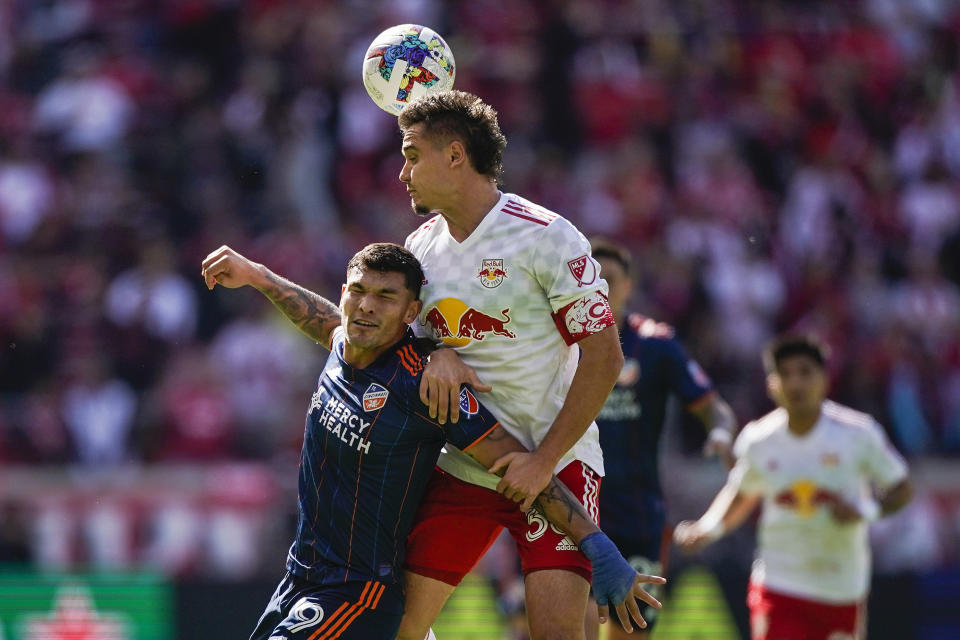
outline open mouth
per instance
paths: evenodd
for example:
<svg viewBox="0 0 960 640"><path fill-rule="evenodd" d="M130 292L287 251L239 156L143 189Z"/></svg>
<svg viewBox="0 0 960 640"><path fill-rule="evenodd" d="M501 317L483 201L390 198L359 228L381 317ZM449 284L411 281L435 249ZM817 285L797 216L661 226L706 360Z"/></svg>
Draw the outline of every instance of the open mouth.
<svg viewBox="0 0 960 640"><path fill-rule="evenodd" d="M358 319L353 321L353 324L363 327L370 328L376 328L377 324L371 321L367 320Z"/></svg>

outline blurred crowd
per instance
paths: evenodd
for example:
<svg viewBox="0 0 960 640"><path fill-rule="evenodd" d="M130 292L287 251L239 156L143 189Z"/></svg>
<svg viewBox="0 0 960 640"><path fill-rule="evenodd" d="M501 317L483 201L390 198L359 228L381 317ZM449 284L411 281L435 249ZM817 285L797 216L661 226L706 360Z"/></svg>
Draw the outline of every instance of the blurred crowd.
<svg viewBox="0 0 960 640"><path fill-rule="evenodd" d="M324 356L253 291L206 291L198 271L204 255L225 243L311 289L335 297L348 256L368 241L401 240L418 224L397 177L401 164L397 123L368 99L360 81L360 60L373 35L397 22L425 23L446 36L457 58L457 87L478 93L498 109L508 141L504 187L564 214L587 233L626 242L637 262L636 309L673 325L744 422L769 410L758 351L769 337L788 328L817 332L831 345L835 399L876 415L908 456L960 454L960 7L955 0L768 1L760 0L399 0L395 2L288 0L13 0L0 4L0 463L99 470L154 463L257 461L283 465L298 454L306 404Z"/></svg>

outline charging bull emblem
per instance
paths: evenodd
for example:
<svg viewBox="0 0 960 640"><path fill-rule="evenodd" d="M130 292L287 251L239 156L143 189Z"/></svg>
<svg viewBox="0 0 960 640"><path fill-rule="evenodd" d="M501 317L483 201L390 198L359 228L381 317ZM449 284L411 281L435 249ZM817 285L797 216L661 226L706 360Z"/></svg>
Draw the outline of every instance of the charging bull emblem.
<svg viewBox="0 0 960 640"><path fill-rule="evenodd" d="M472 340L482 341L491 335L515 339L517 335L506 327L511 321L508 308L501 310L497 316L487 314L467 305L458 299L446 298L437 302L423 317L422 324L430 328L435 339L453 346L465 346Z"/></svg>

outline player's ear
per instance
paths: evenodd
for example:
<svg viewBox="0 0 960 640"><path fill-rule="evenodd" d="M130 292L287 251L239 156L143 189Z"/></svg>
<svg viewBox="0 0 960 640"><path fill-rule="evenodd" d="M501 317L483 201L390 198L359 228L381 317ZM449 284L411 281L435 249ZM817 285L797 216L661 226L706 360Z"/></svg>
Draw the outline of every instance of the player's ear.
<svg viewBox="0 0 960 640"><path fill-rule="evenodd" d="M413 299L408 305L404 317L404 322L408 324L412 323L418 316L422 308L422 302L418 299Z"/></svg>
<svg viewBox="0 0 960 640"><path fill-rule="evenodd" d="M448 145L447 154L451 167L455 167L463 164L466 160L466 152L463 144L458 140L454 140Z"/></svg>

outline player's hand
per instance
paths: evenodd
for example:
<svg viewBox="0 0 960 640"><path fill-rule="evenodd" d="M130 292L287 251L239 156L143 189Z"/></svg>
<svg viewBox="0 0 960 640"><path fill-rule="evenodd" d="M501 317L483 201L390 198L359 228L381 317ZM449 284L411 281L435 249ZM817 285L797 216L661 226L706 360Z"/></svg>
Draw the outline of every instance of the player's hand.
<svg viewBox="0 0 960 640"><path fill-rule="evenodd" d="M661 602L643 588L641 584L656 584L661 585L667 582L663 577L637 573L632 589L624 601L614 604L614 608L624 630L628 633L632 633L633 629L631 618L641 628L646 628L647 624L640 611L637 598L653 607L659 609L663 608ZM609 618L609 605L597 604L599 621L603 625Z"/></svg>
<svg viewBox="0 0 960 640"><path fill-rule="evenodd" d="M207 287L211 290L218 284L230 288L236 288L247 285L253 285L261 279L262 266L249 260L229 247L224 245L207 256L202 263L202 274Z"/></svg>
<svg viewBox="0 0 960 640"><path fill-rule="evenodd" d="M711 457L715 456L719 457L728 469L734 467L735 459L732 452L733 438L729 431L723 428L712 428L709 433L703 448L703 453L705 457Z"/></svg>
<svg viewBox="0 0 960 640"><path fill-rule="evenodd" d="M438 348L430 356L422 375L419 389L421 401L429 407L429 415L445 425L448 415L451 423L458 423L459 415L460 392L462 384L469 384L476 392L488 392L493 388L481 382L473 369L464 363L453 349Z"/></svg>
<svg viewBox="0 0 960 640"><path fill-rule="evenodd" d="M503 471L503 476L495 489L509 499L520 504L520 509L524 511L529 509L539 494L547 487L553 474L554 465L552 461L542 459L536 452L520 452L514 451L501 456L488 470L491 474Z"/></svg>
<svg viewBox="0 0 960 640"><path fill-rule="evenodd" d="M673 536L674 542L685 553L692 554L697 552L711 542L710 537L707 532L703 530L698 521L692 521L688 520L680 522L676 525Z"/></svg>

